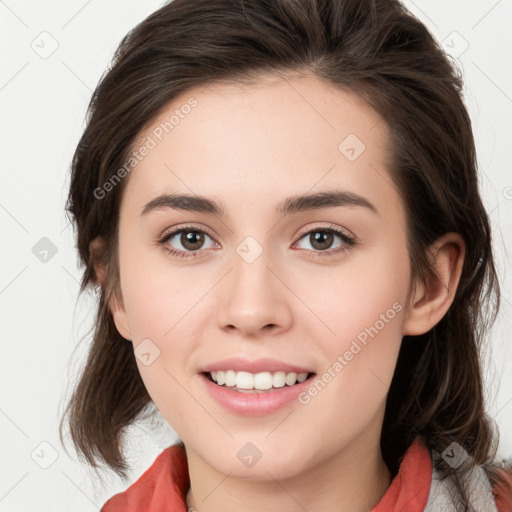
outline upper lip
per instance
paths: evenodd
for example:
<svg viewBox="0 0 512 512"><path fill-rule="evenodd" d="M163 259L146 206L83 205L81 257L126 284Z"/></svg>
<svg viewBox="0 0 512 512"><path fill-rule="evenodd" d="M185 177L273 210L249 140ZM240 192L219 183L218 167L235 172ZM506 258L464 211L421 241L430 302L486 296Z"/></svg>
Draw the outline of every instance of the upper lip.
<svg viewBox="0 0 512 512"><path fill-rule="evenodd" d="M205 373L215 371L225 371L229 370L240 371L244 371L255 374L263 372L271 372L283 371L287 373L295 372L296 373L313 373L311 370L300 366L275 359L269 358L251 359L239 357L231 357L214 362L206 365L199 370L201 373Z"/></svg>

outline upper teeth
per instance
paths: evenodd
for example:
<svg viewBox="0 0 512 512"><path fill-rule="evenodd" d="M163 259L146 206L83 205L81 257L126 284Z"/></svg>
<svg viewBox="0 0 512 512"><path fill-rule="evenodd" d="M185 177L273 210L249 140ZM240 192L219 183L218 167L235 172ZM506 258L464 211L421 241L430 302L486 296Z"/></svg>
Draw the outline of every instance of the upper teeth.
<svg viewBox="0 0 512 512"><path fill-rule="evenodd" d="M268 372L263 372L255 374L243 371L237 372L230 370L225 371L214 371L210 372L212 379L220 385L224 385L229 387L234 386L240 389L257 389L261 390L284 387L285 385L292 386L298 381L300 383L306 380L308 372L298 374L294 372L287 373L280 371L274 373Z"/></svg>

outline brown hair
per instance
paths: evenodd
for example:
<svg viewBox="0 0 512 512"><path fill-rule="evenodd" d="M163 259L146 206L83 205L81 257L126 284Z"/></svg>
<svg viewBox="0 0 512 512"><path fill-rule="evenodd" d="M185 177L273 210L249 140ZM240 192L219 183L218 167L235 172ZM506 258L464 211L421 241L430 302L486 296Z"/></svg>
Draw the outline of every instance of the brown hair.
<svg viewBox="0 0 512 512"><path fill-rule="evenodd" d="M482 341L499 308L499 289L493 260L489 222L479 194L475 148L470 120L462 98L462 78L423 24L395 0L173 0L145 19L121 41L112 65L95 90L89 106L87 124L74 155L67 208L76 226L78 251L85 266L80 292L98 281L94 264L104 264L107 271L105 283L101 286L96 324L88 359L60 424L67 420L74 446L94 468L100 460L124 477L128 468L120 446L125 429L152 403L137 369L132 345L118 334L107 304L118 287L117 239L120 203L126 178L98 199L97 191L126 163L139 133L174 98L191 87L221 81L246 83L264 74L283 76L302 71L360 95L385 121L391 133L391 172L407 210L409 250L413 274L425 279L436 274L426 257L426 248L445 232L459 232L465 243L465 261L455 299L445 317L425 335L403 338L396 369L388 395L381 437L382 456L394 476L404 453L416 436L420 436L433 453L441 453L454 441L469 453L471 463L453 471L440 456L435 464L453 476L467 508L466 492L459 482L460 475L476 463L484 466L494 484L512 489L512 483L495 461L498 435L484 409L481 360ZM103 240L102 251L91 251L92 240Z"/></svg>

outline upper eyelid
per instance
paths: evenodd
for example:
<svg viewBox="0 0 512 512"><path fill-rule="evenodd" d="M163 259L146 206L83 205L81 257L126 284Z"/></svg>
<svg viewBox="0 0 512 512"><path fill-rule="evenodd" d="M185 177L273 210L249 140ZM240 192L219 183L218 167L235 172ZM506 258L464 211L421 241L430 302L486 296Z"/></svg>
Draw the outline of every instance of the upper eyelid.
<svg viewBox="0 0 512 512"><path fill-rule="evenodd" d="M356 236L352 232L345 228L328 223L327 224L311 227L299 232L298 237L302 238L303 236L312 232L325 230L326 231L332 230L340 232L349 238L356 240Z"/></svg>
<svg viewBox="0 0 512 512"><path fill-rule="evenodd" d="M181 226L165 229L158 239L163 239L170 235L175 235L180 232L185 231L194 231L203 232L214 239L213 235L208 228L189 225L184 225L186 226Z"/></svg>

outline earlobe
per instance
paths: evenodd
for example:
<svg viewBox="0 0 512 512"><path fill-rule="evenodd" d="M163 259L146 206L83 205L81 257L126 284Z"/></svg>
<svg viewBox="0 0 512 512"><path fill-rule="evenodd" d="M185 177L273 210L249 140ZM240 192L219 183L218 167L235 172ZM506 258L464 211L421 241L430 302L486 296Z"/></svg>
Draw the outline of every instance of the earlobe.
<svg viewBox="0 0 512 512"><path fill-rule="evenodd" d="M426 333L438 323L446 313L453 302L460 278L463 266L465 249L465 245L460 235L453 233L447 233L437 240L430 248L430 258L433 267L438 274L438 278L432 278L426 283L416 282L415 291L406 315L403 335L418 335Z"/></svg>
<svg viewBox="0 0 512 512"><path fill-rule="evenodd" d="M117 295L121 291L108 291L110 287L107 276L107 265L105 256L106 248L106 243L102 237L98 237L91 241L89 247L92 260L94 267L94 274L92 281L99 285L107 294L112 294L108 302L110 312L111 312L114 322L119 333L122 337L128 340L132 339L131 331L129 327L129 323L123 302Z"/></svg>
<svg viewBox="0 0 512 512"><path fill-rule="evenodd" d="M115 324L118 331L121 336L127 340L132 340L132 336L125 308L123 303L115 295L111 297L109 303L109 307Z"/></svg>

